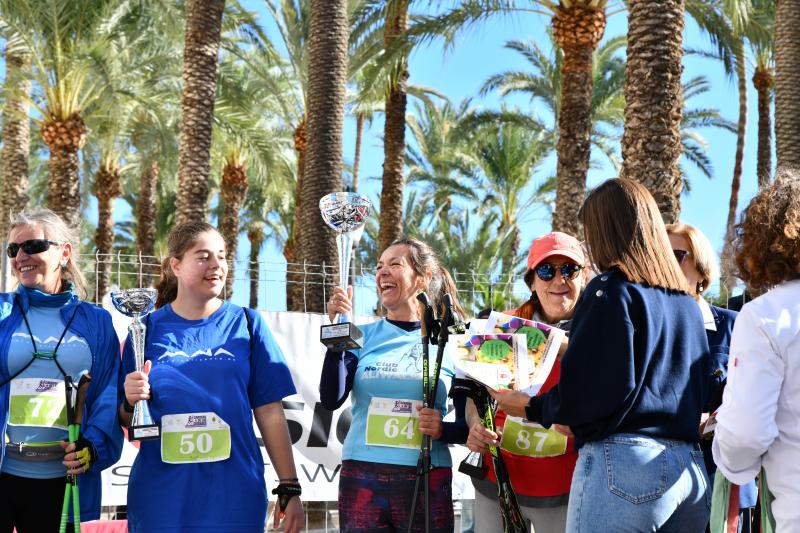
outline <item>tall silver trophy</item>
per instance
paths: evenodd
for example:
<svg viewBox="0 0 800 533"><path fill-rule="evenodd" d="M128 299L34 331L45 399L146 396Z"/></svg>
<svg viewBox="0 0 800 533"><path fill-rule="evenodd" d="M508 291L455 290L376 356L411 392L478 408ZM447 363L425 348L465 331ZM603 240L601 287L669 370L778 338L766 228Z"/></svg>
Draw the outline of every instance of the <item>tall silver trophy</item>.
<svg viewBox="0 0 800 533"><path fill-rule="evenodd" d="M150 288L136 288L116 291L111 292L112 302L117 310L133 319L128 329L134 353L135 367L137 371L142 371L145 357L144 350L145 333L146 327L141 321L141 317L151 311L155 304L157 296L157 290ZM147 401L141 400L135 403L132 421L129 431L129 441L156 439L160 437L160 427L154 422L150 413Z"/></svg>
<svg viewBox="0 0 800 533"><path fill-rule="evenodd" d="M348 283L348 278L350 263L354 247L360 239L371 209L371 204L368 198L364 195L352 192L335 192L327 195L320 199L319 205L322 217L326 224L337 233L336 238L339 263L339 286L346 290ZM322 326L320 338L321 342L333 351L362 348L363 333L353 324L349 322L349 316L345 314L339 314L334 319L333 324Z"/></svg>

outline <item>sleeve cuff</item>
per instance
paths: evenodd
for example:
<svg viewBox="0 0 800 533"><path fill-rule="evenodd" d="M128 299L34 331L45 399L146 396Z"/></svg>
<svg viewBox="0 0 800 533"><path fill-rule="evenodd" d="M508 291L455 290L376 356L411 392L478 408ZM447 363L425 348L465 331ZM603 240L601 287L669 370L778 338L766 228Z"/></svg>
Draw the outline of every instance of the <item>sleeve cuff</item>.
<svg viewBox="0 0 800 533"><path fill-rule="evenodd" d="M526 419L532 422L541 423L542 421L542 405L541 398L537 396L533 396L530 400L528 404L525 408Z"/></svg>

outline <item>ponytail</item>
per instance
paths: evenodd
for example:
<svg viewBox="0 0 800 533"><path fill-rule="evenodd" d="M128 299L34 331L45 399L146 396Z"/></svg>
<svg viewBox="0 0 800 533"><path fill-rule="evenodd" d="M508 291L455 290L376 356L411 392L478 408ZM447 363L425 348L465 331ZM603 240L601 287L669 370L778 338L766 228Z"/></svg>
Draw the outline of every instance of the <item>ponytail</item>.
<svg viewBox="0 0 800 533"><path fill-rule="evenodd" d="M534 281L535 272L531 269L529 269L524 276L524 281L527 287L531 288L531 297L514 312L514 315L520 318L532 320L534 316L541 307L538 297L535 290L533 290L532 285Z"/></svg>
<svg viewBox="0 0 800 533"><path fill-rule="evenodd" d="M459 315L462 321L466 321L467 317L458 299L458 291L455 283L449 271L444 266L440 265L434 273L428 287L428 292L429 296L432 300L432 305L440 317L444 315L444 299L446 294L450 295L454 313Z"/></svg>
<svg viewBox="0 0 800 533"><path fill-rule="evenodd" d="M167 257L163 259L161 266L161 276L156 286L157 294L157 298L155 306L156 309L160 308L176 299L178 290L177 280L170 266L170 261L171 257Z"/></svg>

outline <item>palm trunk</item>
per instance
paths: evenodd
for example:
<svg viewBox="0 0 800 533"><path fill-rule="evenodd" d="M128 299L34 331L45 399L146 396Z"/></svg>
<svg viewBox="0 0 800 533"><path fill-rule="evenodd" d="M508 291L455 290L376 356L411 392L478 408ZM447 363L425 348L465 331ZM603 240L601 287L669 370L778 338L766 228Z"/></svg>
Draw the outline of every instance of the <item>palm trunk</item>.
<svg viewBox="0 0 800 533"><path fill-rule="evenodd" d="M248 186L248 179L244 165L238 164L228 161L223 169L223 173L220 193L224 208L222 220L220 226L220 231L226 243L226 258L229 264L228 275L226 281L226 288L225 299L231 299L233 294L233 283L235 276L236 255L238 243L240 212Z"/></svg>
<svg viewBox="0 0 800 533"><path fill-rule="evenodd" d="M363 114L359 113L356 116L356 135L352 182L352 191L358 191L358 176L360 165L361 152L362 148L363 133L365 118Z"/></svg>
<svg viewBox="0 0 800 533"><path fill-rule="evenodd" d="M771 179L771 165L772 127L770 109L771 92L774 80L771 70L768 66L761 65L756 67L753 77L753 83L758 95L758 133L757 166L758 187L760 189L768 185Z"/></svg>
<svg viewBox="0 0 800 533"><path fill-rule="evenodd" d="M379 251L384 250L394 241L403 235L403 204L405 140L408 71L406 61L404 57L398 66L385 102L384 151L384 159L380 208ZM386 50L408 30L408 0L401 0L396 3L396 10L389 12L384 29L384 43Z"/></svg>
<svg viewBox="0 0 800 533"><path fill-rule="evenodd" d="M207 217L208 183L210 172L210 153L213 115L216 86L218 55L224 0L186 0L186 29L184 53L183 88L181 107L181 116L176 224L188 221L205 221Z"/></svg>
<svg viewBox="0 0 800 533"><path fill-rule="evenodd" d="M347 10L347 0L311 0L310 7L308 82L307 108L308 112L308 146L304 182L301 192L301 210L299 219L303 229L299 248L301 258L316 270L317 274L314 284L307 286L307 309L311 312L325 312L326 296L332 289L326 285L335 279L335 268L331 269L333 276L327 276L328 272L321 271L320 267L336 266L337 262L337 251L333 233L322 220L319 209L319 201L324 195L342 189L342 132L346 95L349 25Z"/></svg>
<svg viewBox="0 0 800 533"><path fill-rule="evenodd" d="M160 262L156 256L155 248L156 236L156 210L157 186L159 171L158 163L154 161L146 168L141 177L139 194L136 203L136 240L141 259L141 267L142 275L148 279L146 285L143 278L139 280L140 286L150 286L157 280L160 273Z"/></svg>
<svg viewBox="0 0 800 533"><path fill-rule="evenodd" d="M800 0L780 0L776 2L775 25L775 62L776 66L775 87L775 128L777 165L779 170L783 167L800 168L800 117L800 56Z"/></svg>
<svg viewBox="0 0 800 533"><path fill-rule="evenodd" d="M747 116L747 78L743 38L736 43L735 55L739 100L739 115L737 127L737 142L729 203L729 207L726 224L726 237L721 256L721 282L730 293L736 282L733 273L735 269L732 256L732 240L739 195L743 162Z"/></svg>
<svg viewBox="0 0 800 533"><path fill-rule="evenodd" d="M672 223L679 219L682 182L678 161L682 151L681 138L681 123L683 100L681 79L683 50L682 39L684 24L684 0L633 0L629 2L628 37L625 94L625 127L622 142L623 176L644 184L653 195L658 204L665 222Z"/></svg>
<svg viewBox="0 0 800 533"><path fill-rule="evenodd" d="M305 312L304 300L305 282L301 261L298 254L298 246L301 236L302 225L300 221L301 205L302 200L301 196L304 182L306 150L308 146L306 124L306 117L304 114L294 133L294 142L297 155L297 179L294 197L294 207L293 218L288 238L284 246L283 254L287 262L286 289L287 311Z"/></svg>
<svg viewBox="0 0 800 533"><path fill-rule="evenodd" d="M249 278L250 282L249 305L251 309L258 309L258 298L260 277L260 270L259 255L264 239L264 233L261 224L255 224L249 229L247 234L250 245L249 264Z"/></svg>
<svg viewBox="0 0 800 533"><path fill-rule="evenodd" d="M0 200L0 235L4 240L8 234L10 215L24 209L28 201L28 166L30 147L30 122L26 98L31 89L31 83L27 77L30 66L30 57L7 53L5 58L6 66L5 91L5 103L2 120L3 124L2 139L3 144L2 159L2 184ZM5 282L5 276L1 283Z"/></svg>
<svg viewBox="0 0 800 533"><path fill-rule="evenodd" d="M122 194L120 179L119 165L115 160L103 157L95 179L93 191L98 200L98 223L95 236L95 244L97 251L96 275L97 273L95 302L99 303L108 291L113 260L114 226L113 211L115 199Z"/></svg>
<svg viewBox="0 0 800 533"><path fill-rule="evenodd" d="M79 224L81 215L81 203L79 173L79 160L78 153L85 143L89 131L79 113L75 113L64 120L50 116L41 128L41 134L50 151L50 158L48 164L48 180L47 203L48 207L59 215L69 226L77 228Z"/></svg>
<svg viewBox="0 0 800 533"><path fill-rule="evenodd" d="M553 216L553 230L579 236L582 230L577 216L586 194L586 182L590 159L592 120L591 121L593 88L592 69L593 63L592 54L603 35L605 27L605 10L575 5L569 10L559 8L552 22L556 40L564 53L564 64L561 75L561 98L558 120L559 134L557 146L558 161L557 173L556 207Z"/></svg>

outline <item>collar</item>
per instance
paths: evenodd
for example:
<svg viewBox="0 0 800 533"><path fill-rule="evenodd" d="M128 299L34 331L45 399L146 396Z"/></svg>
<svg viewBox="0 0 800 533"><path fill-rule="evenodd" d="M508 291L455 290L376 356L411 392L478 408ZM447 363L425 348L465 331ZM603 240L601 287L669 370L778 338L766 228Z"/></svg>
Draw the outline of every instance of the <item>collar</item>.
<svg viewBox="0 0 800 533"><path fill-rule="evenodd" d="M538 311L535 311L532 318L533 321L548 325L556 328L563 329L567 329L563 327L568 324L571 319L562 320L552 323L548 322L540 315Z"/></svg>
<svg viewBox="0 0 800 533"><path fill-rule="evenodd" d="M700 309L703 318L704 324L706 330L715 331L717 330L715 317L713 311L707 301L702 297L698 297L697 303Z"/></svg>
<svg viewBox="0 0 800 533"><path fill-rule="evenodd" d="M70 281L65 281L65 290L59 293L53 294L47 293L20 285L17 289L17 294L21 296L26 308L30 306L36 307L57 308L67 305L73 302L77 297L73 289L73 285Z"/></svg>

